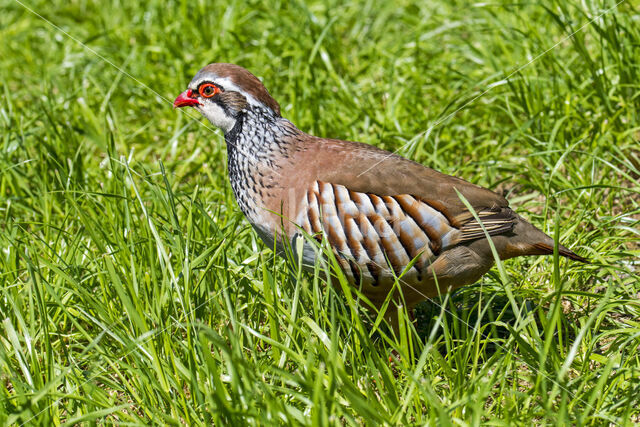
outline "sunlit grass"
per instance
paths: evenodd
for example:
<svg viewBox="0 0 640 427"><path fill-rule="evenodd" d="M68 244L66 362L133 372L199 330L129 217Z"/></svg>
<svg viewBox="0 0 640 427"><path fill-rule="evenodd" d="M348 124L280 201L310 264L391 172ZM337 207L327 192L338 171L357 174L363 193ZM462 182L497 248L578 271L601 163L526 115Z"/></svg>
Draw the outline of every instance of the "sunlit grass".
<svg viewBox="0 0 640 427"><path fill-rule="evenodd" d="M0 353L0 422L8 425L77 423L393 425L420 424L628 424L640 421L640 244L640 10L628 0L600 17L615 1L505 3L332 1L304 4L300 2L30 2L24 4L57 25L57 30L13 0L0 2ZM314 274L304 273L266 248L240 214L227 181L223 136L192 112L171 110L171 102L200 67L211 61L237 62L261 77L287 117L304 130L317 135L368 142L505 194L519 213L593 263L585 265L552 257L511 260L476 284L419 307L415 329L401 312L400 333L394 337L344 280L335 289L325 284L335 265L328 255ZM63 30L96 52L89 50L59 31Z"/></svg>

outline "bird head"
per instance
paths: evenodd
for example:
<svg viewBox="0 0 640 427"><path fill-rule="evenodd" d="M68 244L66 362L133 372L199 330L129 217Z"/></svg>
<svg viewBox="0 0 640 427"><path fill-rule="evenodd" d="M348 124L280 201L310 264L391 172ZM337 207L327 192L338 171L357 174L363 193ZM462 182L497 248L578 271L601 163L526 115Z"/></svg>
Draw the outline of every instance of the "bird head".
<svg viewBox="0 0 640 427"><path fill-rule="evenodd" d="M188 89L179 95L174 102L174 109L189 106L194 107L214 125L220 128L226 133L232 130L241 113L252 107L257 107L276 116L280 116L280 108L278 104L270 95L260 80L244 68L233 64L219 63L214 63L206 66L197 73L188 85Z"/></svg>

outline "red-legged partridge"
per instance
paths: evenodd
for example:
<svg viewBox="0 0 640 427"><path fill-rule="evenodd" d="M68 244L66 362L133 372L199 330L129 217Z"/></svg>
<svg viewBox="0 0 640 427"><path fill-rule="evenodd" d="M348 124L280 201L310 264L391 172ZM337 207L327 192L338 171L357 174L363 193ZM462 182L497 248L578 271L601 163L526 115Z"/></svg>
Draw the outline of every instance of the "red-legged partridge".
<svg viewBox="0 0 640 427"><path fill-rule="evenodd" d="M494 259L485 233L459 196L458 191L473 208L490 236L501 260L524 255L544 255L553 253L554 241L514 212L503 197L491 191L366 144L318 137L304 133L281 115L279 105L270 95L258 78L240 66L215 62L201 69L189 84L188 89L177 97L173 107L192 106L224 132L228 150L228 165L230 181L240 209L268 246L283 249L282 238L291 239L302 230L311 235L325 235L350 282L378 306L385 300L397 276L404 272L400 282L405 300L410 307L423 300L476 281L492 267ZM317 254L313 245L305 244L302 261L312 266ZM586 261L560 244L559 255L576 260ZM408 271L403 272L413 259L417 260Z"/></svg>

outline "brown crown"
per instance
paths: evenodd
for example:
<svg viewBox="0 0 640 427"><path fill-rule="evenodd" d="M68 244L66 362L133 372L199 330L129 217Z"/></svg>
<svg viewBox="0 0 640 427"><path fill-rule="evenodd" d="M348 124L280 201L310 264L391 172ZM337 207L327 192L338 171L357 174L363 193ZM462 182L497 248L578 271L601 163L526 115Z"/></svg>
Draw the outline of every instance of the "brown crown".
<svg viewBox="0 0 640 427"><path fill-rule="evenodd" d="M234 64L224 63L212 63L201 69L198 74L207 73L212 73L220 77L230 78L236 86L237 86L260 102L272 109L280 117L280 107L277 101L272 97L259 79L254 75L242 67Z"/></svg>

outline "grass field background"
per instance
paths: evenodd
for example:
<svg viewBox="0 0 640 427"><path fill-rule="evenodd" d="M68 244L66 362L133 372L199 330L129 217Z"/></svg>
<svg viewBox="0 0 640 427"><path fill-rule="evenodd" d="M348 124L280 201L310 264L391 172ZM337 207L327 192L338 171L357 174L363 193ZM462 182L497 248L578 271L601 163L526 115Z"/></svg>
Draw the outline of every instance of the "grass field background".
<svg viewBox="0 0 640 427"><path fill-rule="evenodd" d="M640 6L634 2L574 0L477 3L447 0L382 2L376 1L195 1L169 2L0 0L0 417L0 425L42 425L83 423L260 425L547 424L625 425L640 421ZM235 62L256 73L281 105L283 114L305 131L319 135L368 142L505 194L519 213L593 263L586 265L552 257L509 260L472 286L419 307L417 327L404 327L397 338L372 324L376 314L362 307L357 292L345 292L325 286L330 258L311 275L278 258L259 240L237 208L226 175L226 152L222 135L192 111L172 110L171 103L199 68L210 62Z"/></svg>

